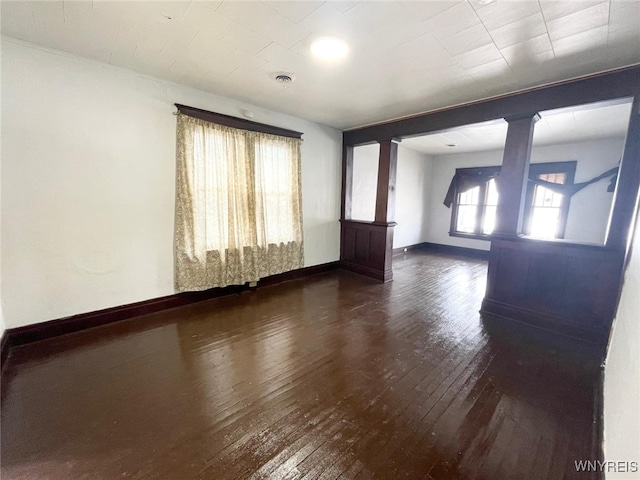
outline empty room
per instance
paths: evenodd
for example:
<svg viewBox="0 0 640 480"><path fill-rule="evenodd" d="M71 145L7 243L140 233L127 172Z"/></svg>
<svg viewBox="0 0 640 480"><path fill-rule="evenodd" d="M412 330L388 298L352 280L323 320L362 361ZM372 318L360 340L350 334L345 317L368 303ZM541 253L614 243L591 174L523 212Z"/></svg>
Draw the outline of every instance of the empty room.
<svg viewBox="0 0 640 480"><path fill-rule="evenodd" d="M1 351L0 478L16 479L640 479L640 4L637 0L129 1L1 1L0 6L0 301Z"/></svg>

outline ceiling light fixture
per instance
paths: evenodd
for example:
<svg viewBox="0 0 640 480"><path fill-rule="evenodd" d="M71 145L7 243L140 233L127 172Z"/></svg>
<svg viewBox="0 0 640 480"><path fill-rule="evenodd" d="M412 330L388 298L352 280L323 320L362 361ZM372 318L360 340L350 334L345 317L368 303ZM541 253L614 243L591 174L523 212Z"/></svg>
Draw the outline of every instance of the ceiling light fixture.
<svg viewBox="0 0 640 480"><path fill-rule="evenodd" d="M346 56L349 50L348 44L340 38L326 36L328 37L321 37L314 40L311 44L310 48L313 55L319 58L329 60L335 60L340 59Z"/></svg>
<svg viewBox="0 0 640 480"><path fill-rule="evenodd" d="M497 0L478 0L478 4L481 5L487 5L495 2Z"/></svg>

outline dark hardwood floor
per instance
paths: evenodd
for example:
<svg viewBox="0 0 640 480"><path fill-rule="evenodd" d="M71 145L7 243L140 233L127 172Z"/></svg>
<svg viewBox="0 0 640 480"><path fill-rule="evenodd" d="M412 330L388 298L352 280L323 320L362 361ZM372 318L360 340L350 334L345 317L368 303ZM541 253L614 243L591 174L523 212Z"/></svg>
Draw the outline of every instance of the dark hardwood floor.
<svg viewBox="0 0 640 480"><path fill-rule="evenodd" d="M416 251L394 257L394 281L385 285L341 270L147 316L16 348L11 352L2 380L1 479L293 479L312 478L335 479L537 479L592 478L576 471L573 460L592 459L597 372L588 346L571 348L566 341L494 319L481 319L478 312L485 288L486 261Z"/></svg>

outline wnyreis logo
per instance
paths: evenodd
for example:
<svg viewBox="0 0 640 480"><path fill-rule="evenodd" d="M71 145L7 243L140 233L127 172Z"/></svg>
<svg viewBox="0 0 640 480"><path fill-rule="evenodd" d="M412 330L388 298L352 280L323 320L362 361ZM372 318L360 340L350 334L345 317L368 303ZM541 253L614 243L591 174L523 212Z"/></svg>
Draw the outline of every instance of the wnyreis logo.
<svg viewBox="0 0 640 480"><path fill-rule="evenodd" d="M619 473L635 473L639 471L639 464L635 461L610 461L588 460L574 460L576 471L581 472L596 472Z"/></svg>

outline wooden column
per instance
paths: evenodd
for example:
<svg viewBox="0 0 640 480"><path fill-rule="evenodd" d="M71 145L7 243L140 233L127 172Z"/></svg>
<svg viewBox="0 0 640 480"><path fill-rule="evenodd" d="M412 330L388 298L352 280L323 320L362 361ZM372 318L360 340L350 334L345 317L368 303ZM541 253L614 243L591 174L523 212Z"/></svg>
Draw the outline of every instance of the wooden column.
<svg viewBox="0 0 640 480"><path fill-rule="evenodd" d="M388 139L390 140L380 141L378 176L375 215L375 223L388 223L394 221L395 211L395 193L396 183L398 139Z"/></svg>
<svg viewBox="0 0 640 480"><path fill-rule="evenodd" d="M358 221L350 219L351 209L351 193L353 158L353 146L346 146L343 149L343 201L341 225L341 263L342 267L384 282L391 281L393 276L392 267L393 239L394 222L398 140L394 139L379 141L380 146L375 216L373 222Z"/></svg>
<svg viewBox="0 0 640 480"><path fill-rule="evenodd" d="M532 143L534 125L540 118L536 112L515 117L507 118L508 128L501 171L497 181L499 193L499 199L497 209L496 224L493 235L501 237L518 237L522 230L522 223L524 200L528 178L529 163Z"/></svg>
<svg viewBox="0 0 640 480"><path fill-rule="evenodd" d="M633 227L633 219L637 200L639 194L638 187L640 183L640 97L636 97L633 104L621 163L617 179L617 183L613 201L613 208L611 218L606 237L606 246L610 248L625 252L628 248L630 231Z"/></svg>
<svg viewBox="0 0 640 480"><path fill-rule="evenodd" d="M354 147L350 145L343 145L342 173L341 214L341 220L351 219L352 211L353 172L353 151Z"/></svg>

